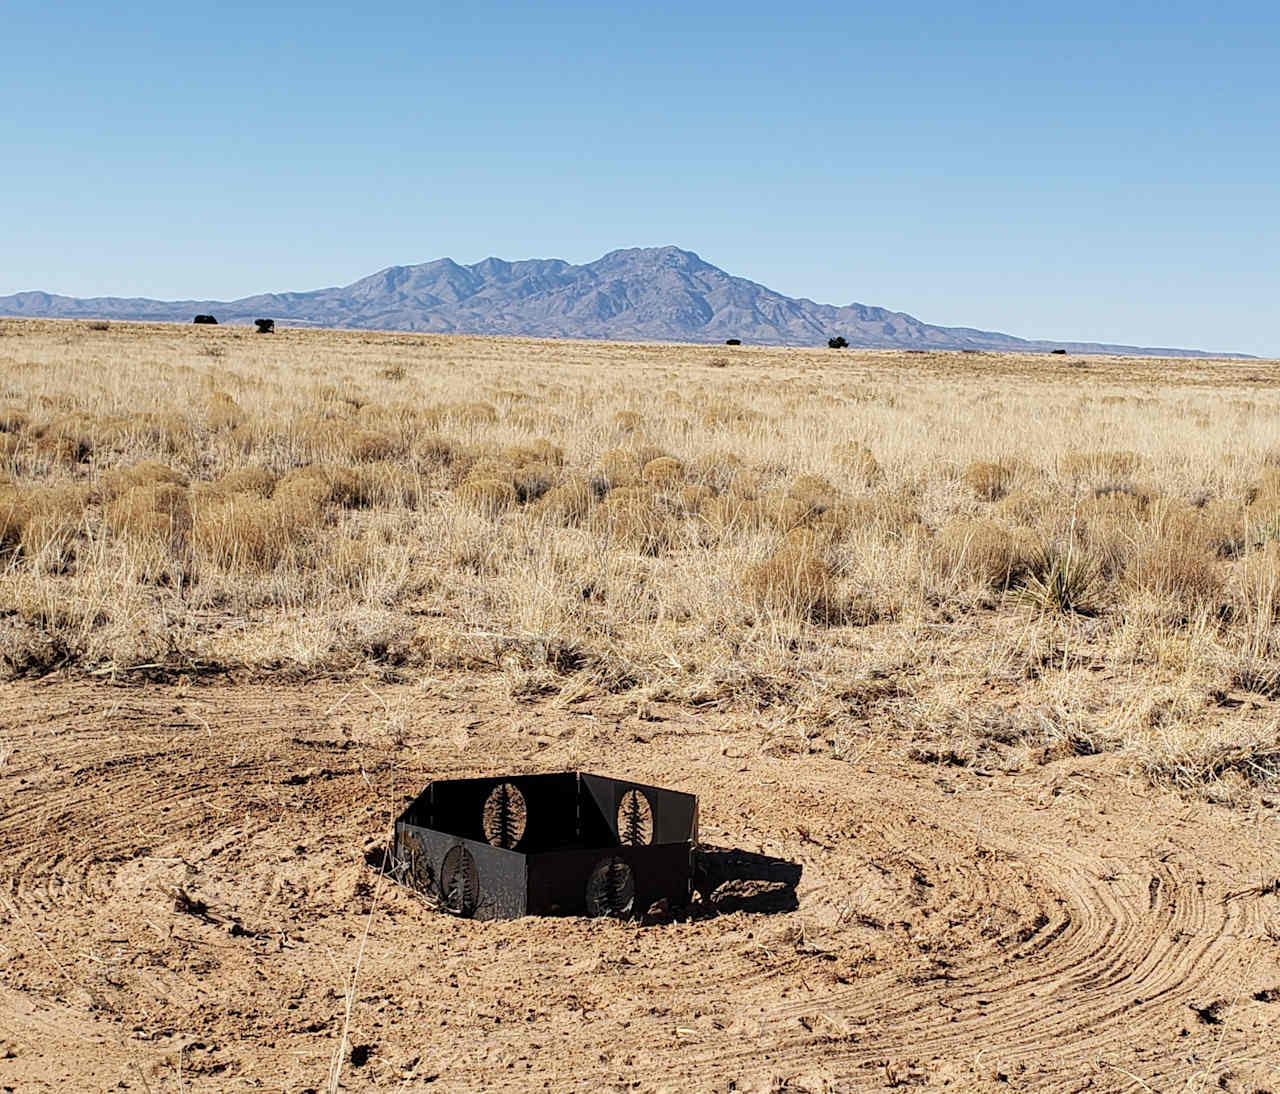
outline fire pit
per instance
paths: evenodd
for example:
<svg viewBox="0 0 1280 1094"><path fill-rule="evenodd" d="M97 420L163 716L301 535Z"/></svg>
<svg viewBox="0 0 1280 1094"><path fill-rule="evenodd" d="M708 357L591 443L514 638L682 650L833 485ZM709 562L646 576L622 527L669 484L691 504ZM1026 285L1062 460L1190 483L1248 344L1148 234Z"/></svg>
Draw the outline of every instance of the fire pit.
<svg viewBox="0 0 1280 1094"><path fill-rule="evenodd" d="M391 853L392 871L397 880L433 899L444 909L458 916L486 919L536 915L639 916L661 899L680 906L689 900L697 826L697 797L639 783L578 772L431 781L397 819Z"/></svg>

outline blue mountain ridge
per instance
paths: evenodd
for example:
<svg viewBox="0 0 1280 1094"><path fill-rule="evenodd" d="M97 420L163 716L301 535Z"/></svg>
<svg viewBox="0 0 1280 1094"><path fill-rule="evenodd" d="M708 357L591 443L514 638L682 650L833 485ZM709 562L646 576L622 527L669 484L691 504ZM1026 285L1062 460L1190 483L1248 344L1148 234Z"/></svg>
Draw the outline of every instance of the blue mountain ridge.
<svg viewBox="0 0 1280 1094"><path fill-rule="evenodd" d="M814 346L840 334L854 347L940 350L1043 351L1202 357L1221 355L1198 350L1023 339L992 331L931 325L905 313L854 303L842 307L791 298L711 265L692 252L668 246L615 250L590 263L575 265L559 259L508 261L491 257L467 267L445 258L416 265L392 266L348 285L305 292L269 293L228 301L162 301L138 298L75 298L31 291L0 298L0 316L189 322L196 313L212 313L223 323L247 323L258 317L272 317L281 325L606 340L713 343L736 337L749 345Z"/></svg>

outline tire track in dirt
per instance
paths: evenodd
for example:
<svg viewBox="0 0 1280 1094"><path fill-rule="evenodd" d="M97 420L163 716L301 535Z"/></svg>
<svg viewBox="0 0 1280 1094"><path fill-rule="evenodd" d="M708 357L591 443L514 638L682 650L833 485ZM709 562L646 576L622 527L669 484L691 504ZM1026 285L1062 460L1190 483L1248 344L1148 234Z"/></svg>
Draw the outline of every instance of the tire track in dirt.
<svg viewBox="0 0 1280 1094"><path fill-rule="evenodd" d="M1135 1020L1135 1011L1176 991L1182 995L1213 984L1215 950L1229 922L1223 916L1206 932L1208 904L1171 922L1133 914L1127 902L1104 898L1104 891L1083 878L1066 887L1072 909L1059 922L1046 924L1025 946L1005 951L996 959L949 971L941 994L930 985L913 987L896 975L885 975L841 992L808 996L805 1001L769 1010L763 1025L816 1015L857 1032L850 1040L871 1042L865 1049L825 1042L825 1070L833 1076L848 1076L887 1057L923 1062L989 1048L1003 1069L1043 1062L1049 1045L1055 1055L1083 1064L1093 1051L1109 1047L1111 1030L1122 1027L1127 1038L1139 1036L1148 1023ZM815 1042L812 1037L794 1037L772 1046L762 1067L756 1047L684 1055L686 1075L732 1072L761 1079L772 1074L802 1074L812 1060ZM1200 937L1198 942L1179 942L1189 931Z"/></svg>
<svg viewBox="0 0 1280 1094"><path fill-rule="evenodd" d="M809 994L799 1001L765 1009L761 1028L821 1018L823 1036L784 1035L763 1055L755 1044L672 1055L656 1042L646 1047L681 1074L736 1074L760 1080L807 1071L820 1045L826 1076L853 1079L887 1059L927 1062L982 1050L997 1058L1001 1069L1038 1068L1051 1055L1066 1062L1072 1077L1020 1080L1043 1089L1078 1088L1081 1069L1118 1045L1147 1037L1158 1043L1190 1018L1186 1000L1213 997L1231 990L1238 938L1259 938L1258 913L1224 903L1221 890L1173 861L1137 860L1126 875L1112 876L1102 859L1058 845L1024 859L1016 844L975 864L973 847L933 831L931 860L903 860L915 879L925 876L929 890L948 894L935 911L950 923L975 920L994 906L1015 909L1015 921L982 956L948 963L933 973L880 975L838 991ZM919 842L911 812L881 805L876 828L888 842L910 847ZM911 911L910 884L902 883L890 907L896 912ZM1195 1067L1170 1065L1165 1074L1191 1075ZM767 978L751 977L744 983L753 987Z"/></svg>
<svg viewBox="0 0 1280 1094"><path fill-rule="evenodd" d="M174 934L174 893L197 863L203 885L235 874L232 851L269 826L269 815L280 811L270 764L247 762L239 769L229 760L238 748L262 759L262 747L236 743L235 727L223 727L218 744L199 723L172 720L171 712L117 703L94 718L71 712L72 728L46 716L5 734L16 759L4 771L8 791L0 818L0 923L12 943L19 990L0 997L0 1041L42 1045L55 1055L92 1056L132 1083L137 1080L139 1056L152 1057L190 1038L158 1016L163 1012L187 1014L207 995L190 971L210 966L200 949L230 947L221 928L188 918ZM138 1044L129 1031L131 1012L161 1026ZM247 784L236 776L253 772Z"/></svg>
<svg viewBox="0 0 1280 1094"><path fill-rule="evenodd" d="M1214 852L1198 855L1199 832L1140 795L1110 792L1097 808L1082 794L1048 817L1010 789L978 799L940 795L930 781L893 767L854 778L836 761L768 758L726 766L707 735L667 738L661 751L631 741L543 746L504 731L500 718L477 758L428 723L409 770L384 749L351 753L339 734L297 736L307 713L262 705L260 717L175 718L162 699L89 718L69 704L28 731L7 730L18 759L0 772L0 890L21 923L0 903L6 940L22 953L23 978L0 988L0 1038L45 1045L66 1059L94 1052L128 1076L139 1058L170 1060L184 1030L199 1029L211 1069L239 1066L298 1090L321 1081L334 1034L334 955L352 952L372 884L358 851L424 777L511 765L619 770L702 794L706 834L803 863L798 912L788 916L732 914L648 929L581 920L469 924L439 916L396 889L384 889L362 980L362 1037L386 1054L422 1055L422 1028L445 1027L420 1066L443 1077L437 1089L527 1089L554 1075L556 1088L592 1090L626 1086L704 1089L710 1076L748 1088L815 1073L839 1090L957 1077L962 1087L1004 1073L1021 1089L1076 1090L1089 1075L1104 1089L1183 1082L1205 1066L1176 1043L1204 1046L1214 1034L1188 1008L1238 993L1243 960L1280 924L1280 897L1226 899L1232 891L1280 874L1280 849L1265 841L1234 847L1230 824L1200 810ZM175 914L170 889L180 883L209 901L215 915L245 926L239 937L197 916ZM126 1022L145 1009L146 1044L134 1044ZM335 696L318 694L309 717L319 723Z"/></svg>

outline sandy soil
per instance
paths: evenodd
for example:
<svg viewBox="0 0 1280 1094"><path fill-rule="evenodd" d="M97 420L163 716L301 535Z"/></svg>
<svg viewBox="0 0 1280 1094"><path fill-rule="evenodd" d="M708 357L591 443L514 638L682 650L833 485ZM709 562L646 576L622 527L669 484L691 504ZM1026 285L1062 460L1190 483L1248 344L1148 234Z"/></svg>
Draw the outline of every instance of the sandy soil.
<svg viewBox="0 0 1280 1094"><path fill-rule="evenodd" d="M52 678L0 687L0 1090L325 1090L346 1014L345 987L363 947L341 1077L344 1090L870 1090L883 1089L1280 1090L1280 827L1275 806L1235 812L1125 782L1109 757L1077 758L1010 775L906 763L875 743L856 762L774 751L765 732L718 715L608 700L571 706L515 704L494 681L456 679L425 688L344 683L120 687ZM452 919L372 872L364 859L404 802L432 777L574 767L633 777L699 794L704 841L781 857L803 866L795 911L730 911L731 901L676 922L646 926L574 919L477 923Z"/></svg>

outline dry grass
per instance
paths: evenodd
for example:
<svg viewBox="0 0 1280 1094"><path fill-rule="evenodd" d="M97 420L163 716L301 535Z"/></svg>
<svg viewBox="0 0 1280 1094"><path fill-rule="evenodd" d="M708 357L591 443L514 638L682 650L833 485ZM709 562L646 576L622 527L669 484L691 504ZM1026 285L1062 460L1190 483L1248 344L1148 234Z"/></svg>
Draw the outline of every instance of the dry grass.
<svg viewBox="0 0 1280 1094"><path fill-rule="evenodd" d="M963 475L963 480L966 486L979 501L995 502L1006 494L1013 480L1014 472L1012 467L1004 463L985 461L978 461L967 465Z"/></svg>
<svg viewBox="0 0 1280 1094"><path fill-rule="evenodd" d="M516 506L518 499L517 491L511 483L495 477L483 477L465 482L457 489L457 496L464 505L485 516L492 518Z"/></svg>
<svg viewBox="0 0 1280 1094"><path fill-rule="evenodd" d="M985 518L966 518L951 522L942 527L930 545L933 561L942 579L957 588L973 587L1000 590L1007 589L1025 577L1038 557L1043 553L1044 545L1034 533L1026 529L1013 527Z"/></svg>
<svg viewBox="0 0 1280 1094"><path fill-rule="evenodd" d="M744 578L744 584L750 596L765 610L800 619L811 618L822 619L830 615L835 583L833 571L823 553L825 544L810 532L788 539L765 560L748 568Z"/></svg>
<svg viewBox="0 0 1280 1094"><path fill-rule="evenodd" d="M877 725L952 725L984 681L1004 681L1012 709L1055 710L1015 734L1026 756L1098 747L1126 752L1151 777L1194 782L1193 771L1264 781L1277 773L1270 704L1280 699L1280 466L1272 430L1279 403L1264 363L1096 359L1085 375L1043 357L802 351L618 345L285 330L270 341L219 331L216 357L198 333L179 327L0 320L0 659L10 672L42 672L55 665L97 671L368 672L405 675L492 668L571 694L630 687L672 701L778 707L846 742ZM965 754L996 748L973 737Z"/></svg>

